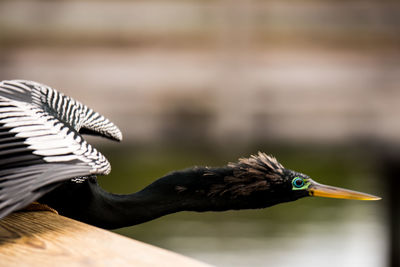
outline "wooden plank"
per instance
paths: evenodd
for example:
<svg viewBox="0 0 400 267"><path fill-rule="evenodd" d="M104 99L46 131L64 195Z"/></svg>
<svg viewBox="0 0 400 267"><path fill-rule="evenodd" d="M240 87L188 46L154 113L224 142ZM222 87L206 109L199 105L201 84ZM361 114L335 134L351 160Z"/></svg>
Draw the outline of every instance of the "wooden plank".
<svg viewBox="0 0 400 267"><path fill-rule="evenodd" d="M0 221L0 266L116 266L184 266L203 267L207 265L181 255L112 233L47 211L38 211L34 212L20 212L12 214Z"/></svg>

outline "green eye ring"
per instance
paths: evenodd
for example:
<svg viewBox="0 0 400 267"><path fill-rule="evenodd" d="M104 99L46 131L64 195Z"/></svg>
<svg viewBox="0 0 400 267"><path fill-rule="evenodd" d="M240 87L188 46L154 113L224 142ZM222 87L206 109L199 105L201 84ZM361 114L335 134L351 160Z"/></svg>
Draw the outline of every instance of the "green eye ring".
<svg viewBox="0 0 400 267"><path fill-rule="evenodd" d="M303 179L299 177L295 177L292 181L293 188L296 189L302 189L300 188L304 187L305 183Z"/></svg>

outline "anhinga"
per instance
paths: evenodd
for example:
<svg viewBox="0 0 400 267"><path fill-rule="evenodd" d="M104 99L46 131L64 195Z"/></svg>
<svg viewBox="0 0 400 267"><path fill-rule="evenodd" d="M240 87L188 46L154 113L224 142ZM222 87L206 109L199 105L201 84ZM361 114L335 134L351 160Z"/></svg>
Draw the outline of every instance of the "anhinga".
<svg viewBox="0 0 400 267"><path fill-rule="evenodd" d="M0 219L12 212L23 208L36 200L53 208L63 215L94 225L105 228L117 228L136 224L151 220L167 214L183 211L218 211L263 208L284 202L293 201L306 196L318 196L336 198L368 200L377 200L379 197L339 188L319 184L304 174L284 168L276 159L263 153L217 168L197 167L170 173L149 185L139 192L127 195L120 195L109 193L100 188L95 175L104 175L110 173L110 165L106 158L84 140L81 134L95 134L119 141L123 138L120 130L111 122L91 109L45 85L30 81L13 80L0 82Z"/></svg>

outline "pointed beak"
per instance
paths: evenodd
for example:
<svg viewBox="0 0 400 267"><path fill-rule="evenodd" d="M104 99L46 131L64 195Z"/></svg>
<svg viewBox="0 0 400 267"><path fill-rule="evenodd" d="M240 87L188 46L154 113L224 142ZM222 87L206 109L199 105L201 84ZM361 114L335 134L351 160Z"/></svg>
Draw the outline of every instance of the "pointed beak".
<svg viewBox="0 0 400 267"><path fill-rule="evenodd" d="M326 185L320 184L314 181L311 181L311 183L307 190L308 190L310 195L313 196L332 198L344 199L365 200L379 200L382 198L368 194L341 188Z"/></svg>

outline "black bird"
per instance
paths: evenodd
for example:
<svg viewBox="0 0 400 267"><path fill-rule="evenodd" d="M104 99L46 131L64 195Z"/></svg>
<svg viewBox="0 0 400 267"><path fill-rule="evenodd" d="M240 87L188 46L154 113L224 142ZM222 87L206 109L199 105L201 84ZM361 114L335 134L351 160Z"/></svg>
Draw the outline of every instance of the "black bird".
<svg viewBox="0 0 400 267"><path fill-rule="evenodd" d="M337 198L367 200L376 200L381 198L366 194L319 184L306 175L285 168L274 158L263 153L243 159L220 168L197 167L171 173L157 180L139 192L128 195L120 195L109 193L99 187L96 176L110 173L110 165L103 155L89 145L81 135L85 133L98 135L117 140L122 140L122 134L115 125L91 109L45 85L30 81L14 80L0 82L0 219L13 211L21 209L36 200L55 209L62 215L104 228L117 228L142 223L164 215L181 211L218 211L263 208L309 196L317 196Z"/></svg>

